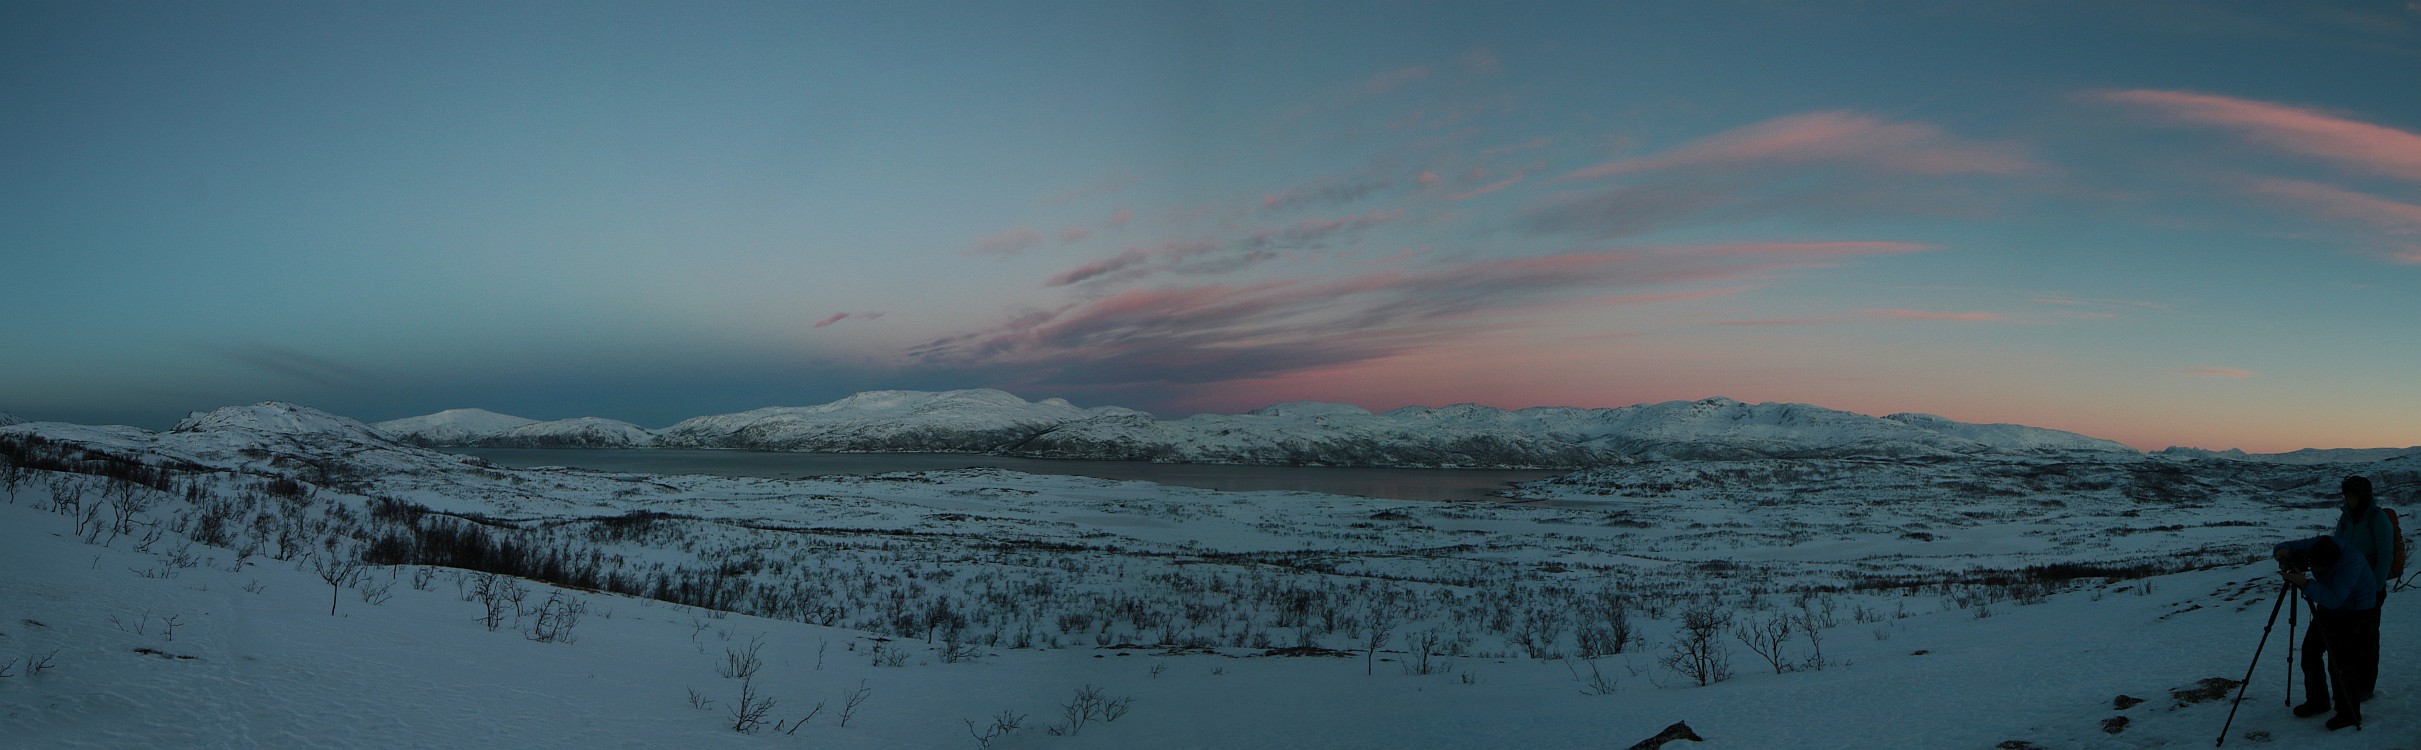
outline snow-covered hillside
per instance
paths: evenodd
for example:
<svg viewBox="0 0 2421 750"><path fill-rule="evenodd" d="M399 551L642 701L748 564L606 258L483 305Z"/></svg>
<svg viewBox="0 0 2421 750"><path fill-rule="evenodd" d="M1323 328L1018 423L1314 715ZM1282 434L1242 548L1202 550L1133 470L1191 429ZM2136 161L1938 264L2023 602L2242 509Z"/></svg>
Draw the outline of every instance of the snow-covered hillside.
<svg viewBox="0 0 2421 750"><path fill-rule="evenodd" d="M536 423L536 420L473 408L447 409L433 414L374 423L372 427L382 433L403 441L426 446L462 446L516 428Z"/></svg>
<svg viewBox="0 0 2421 750"><path fill-rule="evenodd" d="M476 409L451 409L433 414L375 423L372 429L406 443L432 447L599 448L645 447L654 444L655 434L632 423L595 417L542 421Z"/></svg>
<svg viewBox="0 0 2421 750"><path fill-rule="evenodd" d="M1745 459L1779 457L1940 457L1998 453L2086 452L2134 454L2121 444L2054 430L2014 425L1969 425L1929 415L1901 414L1880 418L1798 404L1747 404L1720 398L1606 409L1555 407L1506 410L1468 404L1438 408L1412 407L1376 414L1347 404L1287 403L1237 415L1198 415L1169 421L1120 407L1079 408L1057 398L1034 403L998 390L980 389L942 392L877 391L811 407L778 407L688 419L658 433L653 444L670 447L843 452L975 452L1046 458L1278 465L1528 468L1567 468L1649 460ZM447 445L533 445L498 441L498 431L419 441Z"/></svg>
<svg viewBox="0 0 2421 750"><path fill-rule="evenodd" d="M5 426L25 423L25 420L6 412L0 412L0 426Z"/></svg>
<svg viewBox="0 0 2421 750"><path fill-rule="evenodd" d="M2217 736L2234 691L2210 686L2241 678L2280 588L2263 553L2269 541L2314 533L2329 519L2320 488L2264 484L2298 468L2153 458L2068 463L2054 456L1885 461L1833 459L1638 463L1529 489L1542 505L1416 503L1276 492L1226 493L988 470L791 480L507 469L391 442L351 420L274 402L199 414L167 433L46 423L0 427L0 570L0 725L22 746L651 746L1360 748L1625 746L1685 719L1709 748L2201 746ZM2330 733L2282 708L2282 631L2229 733L2229 746L2407 747L2421 732L2421 689L2397 669L2384 674L2364 731ZM2387 617L2383 663L2421 659L2421 619ZM1695 642L1727 663L1696 674L1685 657ZM1729 624L1693 642L1685 621L1703 615ZM2385 477L2415 468L2402 460L2355 467ZM1941 484L1959 465L1981 476L1974 487Z"/></svg>
<svg viewBox="0 0 2421 750"><path fill-rule="evenodd" d="M1115 407L1083 409L1057 398L1034 403L998 390L979 389L940 392L880 391L860 393L827 404L805 407L770 407L732 414L698 417L680 422L660 432L659 444L671 447L704 447L767 450L860 452L987 452L1015 444L1059 425L1091 418L1133 415L1139 412Z"/></svg>
<svg viewBox="0 0 2421 750"><path fill-rule="evenodd" d="M482 447L567 448L577 447L590 448L600 447L621 448L650 446L655 442L655 434L632 423L593 417L535 422L481 437L467 444Z"/></svg>
<svg viewBox="0 0 2421 750"><path fill-rule="evenodd" d="M2334 463L2368 463L2409 456L2421 456L2421 446L2401 448L2337 449L2302 449L2283 453L2257 454L2234 449L2219 451L2180 447L2165 448L2156 454L2186 458L2206 458L2256 462L2301 465L2314 465Z"/></svg>

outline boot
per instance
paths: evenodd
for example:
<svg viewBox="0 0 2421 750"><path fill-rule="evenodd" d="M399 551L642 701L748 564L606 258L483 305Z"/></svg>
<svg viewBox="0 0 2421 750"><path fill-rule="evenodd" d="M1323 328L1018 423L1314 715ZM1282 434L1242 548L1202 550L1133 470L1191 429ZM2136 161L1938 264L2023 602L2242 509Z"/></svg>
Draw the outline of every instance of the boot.
<svg viewBox="0 0 2421 750"><path fill-rule="evenodd" d="M2310 700L2293 708L2293 714L2298 718L2308 718L2332 711L2330 704L2325 701Z"/></svg>
<svg viewBox="0 0 2421 750"><path fill-rule="evenodd" d="M2361 722L2360 716L2340 713L2326 722L2326 727L2330 732L2350 726L2359 729Z"/></svg>

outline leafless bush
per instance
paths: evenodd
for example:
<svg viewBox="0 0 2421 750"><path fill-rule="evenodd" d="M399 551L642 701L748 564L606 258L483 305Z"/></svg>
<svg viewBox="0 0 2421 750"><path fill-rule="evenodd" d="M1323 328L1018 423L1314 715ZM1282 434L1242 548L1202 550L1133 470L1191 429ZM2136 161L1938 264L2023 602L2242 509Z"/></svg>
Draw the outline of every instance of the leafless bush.
<svg viewBox="0 0 2421 750"><path fill-rule="evenodd" d="M1695 681L1702 687L1731 677L1728 649L1719 640L1729 620L1729 614L1710 604L1695 604L1683 611L1683 626L1678 630L1666 656L1658 660L1661 665Z"/></svg>
<svg viewBox="0 0 2421 750"><path fill-rule="evenodd" d="M873 691L862 679L856 688L842 694L844 706L838 718L838 722L841 727L846 727L847 723L853 718L856 711L871 695Z"/></svg>
<svg viewBox="0 0 2421 750"><path fill-rule="evenodd" d="M988 748L993 740L1014 732L1022 727L1025 716L1005 710L991 718L989 726L979 729L976 721L971 719L964 720L970 734L981 748Z"/></svg>
<svg viewBox="0 0 2421 750"><path fill-rule="evenodd" d="M1055 736L1073 736L1079 734L1084 726L1094 721L1113 722L1125 715L1132 702L1131 696L1112 699L1105 697L1102 689L1088 684L1077 690L1069 703L1061 705L1063 721L1046 727L1046 733Z"/></svg>
<svg viewBox="0 0 2421 750"><path fill-rule="evenodd" d="M727 648L724 662L718 673L725 678L748 680L762 667L763 661L759 655L763 644L763 635L752 638L744 649L734 648Z"/></svg>
<svg viewBox="0 0 2421 750"><path fill-rule="evenodd" d="M1609 695L1617 691L1618 681L1603 674L1594 660L1564 660L1567 670L1572 673L1574 681L1582 684L1580 691L1583 695L1598 696ZM1577 667L1573 666L1573 661L1579 661L1590 666L1590 673L1585 677L1579 674Z"/></svg>
<svg viewBox="0 0 2421 750"><path fill-rule="evenodd" d="M1404 668L1406 674L1424 676L1450 670L1450 666L1445 659L1438 658L1448 644L1442 635L1435 629L1410 634L1405 641L1410 656Z"/></svg>
<svg viewBox="0 0 2421 750"><path fill-rule="evenodd" d="M953 630L943 641L942 657L945 663L954 664L972 660L982 655L982 647L967 641L962 632Z"/></svg>
<svg viewBox="0 0 2421 750"><path fill-rule="evenodd" d="M387 581L378 581L378 576L361 576L361 581L353 581L353 593L358 593L364 605L381 605L395 597L395 578L387 578Z"/></svg>
<svg viewBox="0 0 2421 750"><path fill-rule="evenodd" d="M760 695L753 689L753 679L743 678L739 697L733 708L733 731L745 734L753 734L760 729L764 718L776 704L776 700Z"/></svg>
<svg viewBox="0 0 2421 750"><path fill-rule="evenodd" d="M586 612L586 603L580 599L565 596L561 591L554 591L536 609L527 637L533 641L571 643L575 642L571 633Z"/></svg>
<svg viewBox="0 0 2421 750"><path fill-rule="evenodd" d="M30 676L53 668L53 660L60 649L54 648L48 653L38 657L28 654L24 660L24 673Z"/></svg>
<svg viewBox="0 0 2421 750"><path fill-rule="evenodd" d="M314 573L332 588L330 613L333 617L337 611L337 598L344 588L355 583L365 575L367 566L351 549L331 547L311 558L311 567Z"/></svg>
<svg viewBox="0 0 2421 750"><path fill-rule="evenodd" d="M0 489L4 489L9 494L9 502L13 505L16 501L20 489L30 478L31 471L11 461L0 463Z"/></svg>
<svg viewBox="0 0 2421 750"><path fill-rule="evenodd" d="M509 578L491 573L479 573L472 576L470 599L482 605L481 621L489 631L494 631L502 624L504 613L509 605L520 600L526 595L518 584Z"/></svg>
<svg viewBox="0 0 2421 750"><path fill-rule="evenodd" d="M1796 624L1796 617L1779 613L1760 618L1744 619L1733 627L1733 636L1770 665L1777 675L1794 669L1796 665L1787 656L1786 649Z"/></svg>

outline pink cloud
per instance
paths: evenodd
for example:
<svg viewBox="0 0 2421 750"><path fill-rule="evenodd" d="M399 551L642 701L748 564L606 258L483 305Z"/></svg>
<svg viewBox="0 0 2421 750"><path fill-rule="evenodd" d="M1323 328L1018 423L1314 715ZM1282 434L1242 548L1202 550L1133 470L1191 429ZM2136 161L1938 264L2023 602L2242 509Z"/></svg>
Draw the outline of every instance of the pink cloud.
<svg viewBox="0 0 2421 750"><path fill-rule="evenodd" d="M1413 66L1373 75L1362 87L1363 94L1374 96L1389 93L1405 85L1425 79L1430 75L1430 69L1426 66Z"/></svg>
<svg viewBox="0 0 2421 750"><path fill-rule="evenodd" d="M1356 202L1393 186L1392 181L1381 179L1364 179L1360 180L1330 180L1291 188L1264 196L1261 203L1265 211L1281 211L1301 208L1336 206Z"/></svg>
<svg viewBox="0 0 2421 750"><path fill-rule="evenodd" d="M1746 319L1717 321L1714 325L1757 327L1782 327L1815 325L1833 322L1832 318L1816 317Z"/></svg>
<svg viewBox="0 0 2421 750"><path fill-rule="evenodd" d="M1655 156L1623 159L1569 172L1563 179L1577 180L1687 168L1724 170L1801 165L1841 165L1876 171L1928 175L1980 174L2017 175L2041 170L2014 145L1967 141L1953 137L1930 124L1886 121L1869 115L1836 111L1792 115L1712 135Z"/></svg>
<svg viewBox="0 0 2421 750"><path fill-rule="evenodd" d="M1050 310L1026 313L982 331L938 339L910 350L907 355L929 365L1014 373L1019 381L1123 388L1178 383L1226 383L1295 375L1487 340L1488 335L1551 323L1607 306L1670 304L1740 294L1774 271L1825 264L1850 255L1909 252L1908 243L1759 243L1733 246L1653 246L1470 261L1417 270L1381 270L1335 278L1282 277L1254 283L1132 289ZM1161 262L1154 254L1183 252L1172 248L1141 248L1061 276L1068 283Z"/></svg>
<svg viewBox="0 0 2421 750"><path fill-rule="evenodd" d="M2243 369L2228 367L2210 366L2187 369L2184 374L2193 377L2235 379L2242 379L2255 377L2255 373Z"/></svg>
<svg viewBox="0 0 2421 750"><path fill-rule="evenodd" d="M1541 136L1522 143L1490 148L1481 152L1481 156L1486 157L1544 148L1554 143L1552 138Z"/></svg>
<svg viewBox="0 0 2421 750"><path fill-rule="evenodd" d="M1512 186L1523 180L1525 175L1517 174L1508 178L1476 188L1451 195L1446 198L1451 201L1462 201L1499 191Z"/></svg>
<svg viewBox="0 0 2421 750"><path fill-rule="evenodd" d="M1042 243L1045 239L1041 233L1033 229L1021 226L990 236L978 239L970 248L969 253L991 255L1014 255Z"/></svg>
<svg viewBox="0 0 2421 750"><path fill-rule="evenodd" d="M1973 312L1947 312L1893 309L1867 310L1868 317L1893 320L1950 321L2003 322L2007 319L1995 313Z"/></svg>
<svg viewBox="0 0 2421 750"><path fill-rule="evenodd" d="M828 326L850 317L850 313L846 312L840 312L832 315L813 324L812 328L820 329Z"/></svg>
<svg viewBox="0 0 2421 750"><path fill-rule="evenodd" d="M1059 287L1095 279L1130 269L1149 261L1153 255L1142 248L1128 248L1115 256L1079 266L1054 276L1045 283L1045 287Z"/></svg>
<svg viewBox="0 0 2421 750"><path fill-rule="evenodd" d="M1938 250L1941 246L1931 244L1887 241L1832 241L1827 242L1771 243L1737 243L1722 245L1692 246L1674 246L1674 250L1709 256L1766 256L1813 259L1826 259L1878 255L1900 254Z"/></svg>
<svg viewBox="0 0 2421 750"><path fill-rule="evenodd" d="M2406 203L2317 183L2286 179L2264 179L2253 183L2249 189L2258 194L2283 199L2305 206L2331 218L2357 221L2392 235L2421 235L2421 205Z"/></svg>
<svg viewBox="0 0 2421 750"><path fill-rule="evenodd" d="M2105 101L2145 109L2170 122L2228 128L2251 142L2293 153L2326 160L2350 170L2421 182L2421 134L2344 118L2315 110L2265 102L2189 92L2140 89L2102 92L2097 97Z"/></svg>
<svg viewBox="0 0 2421 750"><path fill-rule="evenodd" d="M1082 225L1069 225L1061 229L1059 233L1059 239L1064 244L1076 243L1088 238L1093 234L1093 230L1089 227Z"/></svg>
<svg viewBox="0 0 2421 750"><path fill-rule="evenodd" d="M1122 228L1130 222L1133 216L1132 211L1126 208L1120 208L1111 214L1104 225L1108 228L1115 229Z"/></svg>

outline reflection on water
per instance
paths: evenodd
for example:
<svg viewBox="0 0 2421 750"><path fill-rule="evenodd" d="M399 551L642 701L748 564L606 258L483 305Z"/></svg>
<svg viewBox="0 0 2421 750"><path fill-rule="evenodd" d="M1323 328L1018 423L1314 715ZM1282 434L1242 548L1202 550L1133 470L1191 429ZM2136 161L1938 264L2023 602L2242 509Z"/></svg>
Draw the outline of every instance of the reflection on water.
<svg viewBox="0 0 2421 750"><path fill-rule="evenodd" d="M974 467L997 468L1036 474L1076 475L1118 480L1134 480L1227 491L1287 490L1398 499L1438 501L1503 501L1497 494L1514 483L1554 476L1562 472L1527 470L1466 470L1245 466L1039 459L962 454L875 453L856 454L677 449L531 449L465 448L453 450L509 467L564 466L616 472L794 478L839 474L862 475L901 471L932 471Z"/></svg>

